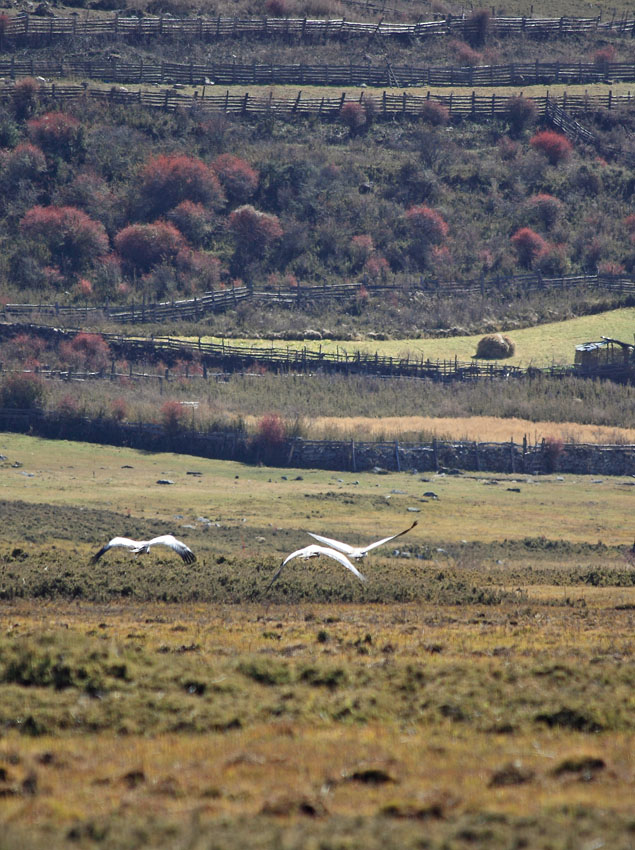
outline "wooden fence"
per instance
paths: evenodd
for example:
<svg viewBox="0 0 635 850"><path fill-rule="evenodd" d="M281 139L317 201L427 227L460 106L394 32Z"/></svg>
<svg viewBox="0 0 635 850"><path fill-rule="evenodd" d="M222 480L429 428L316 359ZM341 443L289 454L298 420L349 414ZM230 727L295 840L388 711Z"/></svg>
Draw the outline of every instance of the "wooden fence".
<svg viewBox="0 0 635 850"><path fill-rule="evenodd" d="M325 41L330 39L375 38L421 39L450 36L470 41L481 33L479 22L449 15L443 20L425 21L414 23L392 23L381 20L377 23L354 22L343 19L273 18L268 17L248 19L225 17L206 17L178 18L167 15L136 17L123 17L116 13L113 17L82 18L78 15L44 18L23 12L7 18L3 27L0 47L49 44L61 39L102 39L139 41L157 38L209 42L235 38L248 38ZM603 21L599 16L594 18L561 17L557 18L491 17L488 23L488 32L497 37L514 35L540 38L558 38L596 33L634 35L635 19L625 17L619 20Z"/></svg>
<svg viewBox="0 0 635 850"><path fill-rule="evenodd" d="M125 61L115 57L93 60L70 58L51 59L41 58L17 59L14 54L10 59L0 60L0 75L13 79L28 76L93 79L111 83L148 84L176 83L190 85L293 85L401 87L424 86L444 87L465 86L489 86L572 84L635 80L635 62L609 62L599 65L592 62L522 62L503 65L475 66L426 66L420 67L386 64L374 67L371 63L338 65L322 64L224 63L220 62L196 63L158 62L145 60Z"/></svg>
<svg viewBox="0 0 635 850"><path fill-rule="evenodd" d="M537 474L557 471L584 474L635 475L635 446L564 444L554 453L545 442L532 445L526 438L519 444L512 441L501 443L432 441L425 443L330 441L290 439L274 449L262 448L243 431L228 431L213 433L190 430L169 435L162 426L154 423L131 423L30 410L0 409L0 430L33 434L47 438L74 439L108 445L125 446L151 451L172 451L199 457L237 460L248 463L264 462L271 466L317 468L356 472L369 471L374 469L411 472L467 470L521 474Z"/></svg>
<svg viewBox="0 0 635 850"><path fill-rule="evenodd" d="M430 101L443 104L448 110L451 118L458 117L475 120L507 116L509 111L509 95L480 95L475 91L469 94L437 94L415 95L405 91L400 94L385 91L380 95L367 95L363 90L359 97L349 97L345 91L338 97L306 97L301 90L293 97L273 97L273 90L267 95L233 94L228 90L223 94L217 94L215 90L198 92L191 95L175 89L130 91L123 86L114 86L109 89L88 87L81 85L51 83L40 87L40 96L62 106L87 99L125 106L141 105L147 108L173 112L179 110L194 111L198 117L221 113L260 117L270 115L291 120L301 115L329 119L338 117L344 104L351 101L371 104L376 118L391 119L401 116L414 119L424 117ZM604 94L571 94L564 92L561 96L547 95L532 98L539 116L546 115L550 104L555 103L571 114L578 114L601 108L608 109L633 105L632 93L616 95L610 90ZM13 96L14 84L5 84L0 89L0 102L10 102Z"/></svg>
<svg viewBox="0 0 635 850"><path fill-rule="evenodd" d="M622 360L598 366L592 364L525 369L516 366L479 360L461 361L457 358L432 360L423 356L396 357L381 355L377 352L347 351L344 344L335 351L323 351L322 346L295 348L270 345L234 345L224 340L218 343L169 337L132 337L102 332L101 337L109 344L113 356L124 358L129 362L160 362L169 366L189 360L199 364L203 372L212 366L227 372L242 372L264 367L275 373L336 373L348 375L373 375L387 378L396 377L422 379L445 383L486 380L504 380L543 376L558 379L566 376L599 377L624 382L635 381L635 362ZM72 339L81 329L62 329L26 324L0 324L0 338L14 336L17 332L38 334L57 342ZM110 378L105 370L100 377Z"/></svg>
<svg viewBox="0 0 635 850"><path fill-rule="evenodd" d="M504 294L509 297L527 296L537 292L554 290L563 291L588 287L616 293L635 294L635 275L572 275L556 278L547 278L538 273L529 273L508 278L478 279L448 282L433 279L404 277L392 283L376 284L363 280L353 283L310 285L300 284L296 287L271 290L238 286L228 289L211 290L193 298L160 302L130 304L124 306L105 304L87 306L57 304L0 304L0 315L9 320L48 316L57 320L80 324L88 322L98 323L106 320L121 323L159 323L165 321L198 321L208 315L223 311L247 300L287 306L300 306L325 299L346 300L356 297L362 284L370 294L379 295L383 292L421 292L446 298L457 297L481 297Z"/></svg>

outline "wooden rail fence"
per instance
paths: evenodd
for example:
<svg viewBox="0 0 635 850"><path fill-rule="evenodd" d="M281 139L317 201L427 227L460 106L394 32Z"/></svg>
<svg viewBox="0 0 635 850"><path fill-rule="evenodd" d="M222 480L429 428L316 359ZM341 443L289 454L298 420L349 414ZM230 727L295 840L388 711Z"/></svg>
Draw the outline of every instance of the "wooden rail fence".
<svg viewBox="0 0 635 850"><path fill-rule="evenodd" d="M268 95L234 94L228 90L223 94L196 92L192 95L175 89L130 91L123 86L114 86L109 89L92 88L82 85L51 83L40 87L40 96L61 106L87 99L127 106L140 105L149 108L173 112L179 110L195 111L198 116L221 113L260 117L268 115L289 119L304 115L328 119L336 118L347 101L371 103L377 118L392 119L400 116L416 119L425 116L428 102L433 101L446 105L451 118L460 117L474 120L508 116L510 98L506 95L479 95L475 90L470 94L435 94L417 95L404 91L398 94L384 90L380 96L363 93L352 98L344 91L339 97L306 97L301 90L293 97L274 97L272 90ZM565 91L561 96L547 95L533 98L539 116L546 116L550 104L555 103L571 114L579 114L600 108L609 109L633 105L632 93L617 95L610 90L605 94L570 94ZM0 87L0 102L9 103L13 96L14 84L5 84Z"/></svg>
<svg viewBox="0 0 635 850"><path fill-rule="evenodd" d="M159 38L210 42L234 38L249 38L297 40L317 40L363 38L378 38L424 39L432 37L459 37L469 41L481 32L479 23L468 18L448 16L443 20L424 21L416 23L392 23L381 20L377 23L356 22L343 19L208 17L177 18L168 15L136 17L124 17L117 14L111 17L82 18L78 15L46 18L23 12L7 17L3 24L0 48L48 44L61 39L103 39L136 41ZM625 17L619 20L603 21L599 18L563 17L556 18L494 17L488 21L489 33L498 37L513 35L540 38L558 38L596 33L635 35L635 19Z"/></svg>
<svg viewBox="0 0 635 850"><path fill-rule="evenodd" d="M420 67L386 64L374 67L371 63L338 65L324 64L223 63L219 62L197 63L157 62L140 59L134 62L113 57L95 60L72 58L49 59L41 58L17 59L14 55L9 59L0 60L0 75L14 79L27 76L68 78L77 77L113 83L148 84L177 83L187 85L338 85L386 87L434 86L438 87L572 84L620 81L635 81L635 62L609 62L599 65L592 62L522 62L503 65L473 66L428 66Z"/></svg>
<svg viewBox="0 0 635 850"><path fill-rule="evenodd" d="M308 373L324 372L350 375L354 374L423 379L444 383L485 380L499 380L543 376L553 378L561 378L566 376L599 377L625 382L635 380L635 363L625 360L596 367L592 365L577 366L552 366L545 368L525 368L480 360L460 361L456 358L432 360L423 356L396 357L381 355L377 352L347 351L343 344L334 351L324 351L321 346L296 348L268 345L234 345L224 340L218 343L169 337L135 337L103 332L102 337L109 345L113 356L136 362L158 361L170 365L180 361L193 360L206 368L215 366L227 372L244 371L263 366L275 373L301 372ZM40 334L57 341L72 339L81 329L59 329L28 324L18 325L0 325L0 338L14 335L18 332Z"/></svg>
<svg viewBox="0 0 635 850"><path fill-rule="evenodd" d="M57 304L0 304L0 315L6 320L47 316L59 320L79 323L109 321L134 324L174 321L198 321L208 315L223 311L249 299L287 306L298 306L324 299L344 300L356 297L362 284L369 293L376 295L386 291L401 292L422 292L447 298L454 297L484 296L504 293L509 296L526 296L541 291L558 290L562 291L585 287L595 288L610 292L635 294L635 275L620 274L573 275L547 279L537 272L505 278L478 279L449 282L423 278L402 278L392 283L374 284L364 280L353 283L310 285L301 284L293 288L269 290L239 286L228 289L211 290L196 297L183 300L122 305L104 304L87 306Z"/></svg>

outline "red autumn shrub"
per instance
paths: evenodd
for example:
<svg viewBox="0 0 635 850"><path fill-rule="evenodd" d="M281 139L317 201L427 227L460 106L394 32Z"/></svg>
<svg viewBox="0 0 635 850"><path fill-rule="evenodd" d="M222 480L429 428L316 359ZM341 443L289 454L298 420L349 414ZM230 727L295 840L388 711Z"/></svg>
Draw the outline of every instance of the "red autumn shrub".
<svg viewBox="0 0 635 850"><path fill-rule="evenodd" d="M453 52L457 60L461 65L468 66L476 66L482 63L483 58L482 54L475 50L468 44L464 42L456 40L453 40L449 46Z"/></svg>
<svg viewBox="0 0 635 850"><path fill-rule="evenodd" d="M377 255L373 255L366 260L363 267L363 273L368 280L374 283L386 282L390 274L390 266L388 262L383 256Z"/></svg>
<svg viewBox="0 0 635 850"><path fill-rule="evenodd" d="M545 467L546 471L552 472L556 471L558 458L564 453L564 442L559 438L549 436L543 441L543 451Z"/></svg>
<svg viewBox="0 0 635 850"><path fill-rule="evenodd" d="M265 456L275 453L284 443L286 439L286 429L284 421L278 414L266 414L258 422L254 438L254 442L260 450L264 452Z"/></svg>
<svg viewBox="0 0 635 850"><path fill-rule="evenodd" d="M258 186L259 178L258 172L250 166L248 162L231 154L226 153L219 156L212 162L212 166L215 171L228 198L235 203L244 203L254 194Z"/></svg>
<svg viewBox="0 0 635 850"><path fill-rule="evenodd" d="M120 422L126 419L128 415L128 405L125 399L119 397L111 400L110 407L111 416L115 421Z"/></svg>
<svg viewBox="0 0 635 850"><path fill-rule="evenodd" d="M608 65L616 60L617 49L612 45L607 45L595 51L593 55L593 63L599 68L606 69Z"/></svg>
<svg viewBox="0 0 635 850"><path fill-rule="evenodd" d="M598 264L598 272L601 274L616 276L623 274L625 271L625 266L621 263L614 261L603 261Z"/></svg>
<svg viewBox="0 0 635 850"><path fill-rule="evenodd" d="M510 132L515 136L519 136L524 130L535 122L537 114L537 109L533 100L532 100L519 95L510 97L507 102L507 115L510 125Z"/></svg>
<svg viewBox="0 0 635 850"><path fill-rule="evenodd" d="M353 236L349 246L349 251L352 261L356 266L361 265L374 253L374 243L371 235L365 234Z"/></svg>
<svg viewBox="0 0 635 850"><path fill-rule="evenodd" d="M28 121L27 126L29 137L47 153L69 159L81 151L83 144L83 132L80 122L72 116L62 112L49 112Z"/></svg>
<svg viewBox="0 0 635 850"><path fill-rule="evenodd" d="M111 360L111 352L108 344L100 334L80 332L70 341L61 343L59 347L60 357L65 364L74 368L98 371L105 368Z"/></svg>
<svg viewBox="0 0 635 850"><path fill-rule="evenodd" d="M68 393L59 400L55 407L57 414L64 419L71 419L80 415L80 409L77 398Z"/></svg>
<svg viewBox="0 0 635 850"><path fill-rule="evenodd" d="M511 242L517 253L520 264L530 269L538 257L547 250L547 244L543 237L528 227L524 227L517 230L511 237Z"/></svg>
<svg viewBox="0 0 635 850"><path fill-rule="evenodd" d="M631 236L635 236L635 213L629 215L625 218L624 223L628 232Z"/></svg>
<svg viewBox="0 0 635 850"><path fill-rule="evenodd" d="M530 197L527 202L528 209L532 215L536 218L548 229L554 226L562 210L562 201L547 193L539 193Z"/></svg>
<svg viewBox="0 0 635 850"><path fill-rule="evenodd" d="M182 426L185 412L183 406L177 401L171 400L165 402L162 406L160 412L161 423L168 434L173 435L177 433Z"/></svg>
<svg viewBox="0 0 635 850"><path fill-rule="evenodd" d="M439 244L444 240L448 233L449 228L447 224L439 213L426 205L416 205L409 208L405 213L405 217L412 235L420 242L428 245Z"/></svg>
<svg viewBox="0 0 635 850"><path fill-rule="evenodd" d="M444 104L431 100L425 100L421 106L420 111L420 116L422 121L433 126L446 126L450 120L450 111Z"/></svg>
<svg viewBox="0 0 635 850"><path fill-rule="evenodd" d="M230 215L228 221L229 227L235 238L239 249L248 255L261 256L268 246L283 235L283 230L277 216L268 214L257 210L251 205L244 205L235 209Z"/></svg>
<svg viewBox="0 0 635 850"><path fill-rule="evenodd" d="M344 103L340 110L340 116L342 121L348 128L351 134L355 136L367 122L366 110L360 102L349 101Z"/></svg>
<svg viewBox="0 0 635 850"><path fill-rule="evenodd" d="M166 222L157 221L151 224L133 224L122 229L114 238L115 247L122 259L131 267L139 271L147 271L161 262L174 260L180 250L186 245L182 235L173 225Z"/></svg>
<svg viewBox="0 0 635 850"><path fill-rule="evenodd" d="M93 286L91 281L85 278L80 278L77 284L77 291L79 296L85 299L89 298L93 293Z"/></svg>
<svg viewBox="0 0 635 850"><path fill-rule="evenodd" d="M24 332L13 337L5 343L3 347L6 358L11 361L17 361L20 365L25 364L27 360L39 361L47 346L45 341L42 337Z"/></svg>
<svg viewBox="0 0 635 850"><path fill-rule="evenodd" d="M45 399L46 394L44 384L40 377L31 373L18 373L6 376L0 385L0 407L23 410L31 410L41 407Z"/></svg>
<svg viewBox="0 0 635 850"><path fill-rule="evenodd" d="M215 209L221 208L226 200L216 172L200 159L182 154L171 154L153 157L146 164L141 173L140 195L146 206L148 215L153 216L166 212L186 200L208 205Z"/></svg>
<svg viewBox="0 0 635 850"><path fill-rule="evenodd" d="M64 269L78 271L93 264L108 250L108 237L102 224L93 220L84 211L68 206L36 206L27 211L20 223L20 229L24 237L42 242L47 246L53 258L57 260Z"/></svg>
<svg viewBox="0 0 635 850"><path fill-rule="evenodd" d="M15 147L7 156L5 163L5 177L11 184L20 180L28 180L32 181L37 180L44 176L46 172L46 159L41 149L31 143L23 142Z"/></svg>
<svg viewBox="0 0 635 850"><path fill-rule="evenodd" d="M556 165L566 160L570 155L573 149L573 145L563 134L550 130L545 130L536 134L531 138L529 143L532 148L545 156L551 165Z"/></svg>

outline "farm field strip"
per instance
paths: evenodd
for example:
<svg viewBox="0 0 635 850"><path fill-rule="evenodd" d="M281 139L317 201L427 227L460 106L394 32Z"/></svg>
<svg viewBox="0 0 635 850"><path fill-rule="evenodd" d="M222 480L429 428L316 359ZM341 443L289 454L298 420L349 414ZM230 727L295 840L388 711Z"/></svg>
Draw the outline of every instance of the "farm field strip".
<svg viewBox="0 0 635 850"><path fill-rule="evenodd" d="M629 307L527 328L518 328L504 332L516 342L516 353L511 357L505 359L504 364L527 367L531 365L537 367L573 363L576 345L587 341L600 340L603 335L631 342L635 325L635 308ZM464 362L471 359L483 334L438 338L387 340L336 340L327 338L320 340L301 339L294 341L232 338L226 342L234 347L306 348L311 351L335 352L346 353L353 355L357 352L402 358L453 360L455 357ZM220 344L225 340L221 337L201 337L202 342Z"/></svg>

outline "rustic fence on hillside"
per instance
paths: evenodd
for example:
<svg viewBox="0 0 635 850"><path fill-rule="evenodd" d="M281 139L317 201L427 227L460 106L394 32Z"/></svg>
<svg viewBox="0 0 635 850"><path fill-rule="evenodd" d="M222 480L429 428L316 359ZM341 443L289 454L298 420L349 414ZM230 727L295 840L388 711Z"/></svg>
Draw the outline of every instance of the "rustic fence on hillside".
<svg viewBox="0 0 635 850"><path fill-rule="evenodd" d="M116 13L111 17L82 18L78 15L45 18L21 12L14 16L4 16L0 48L43 45L62 39L102 39L138 41L158 38L186 41L203 41L210 42L234 38L299 40L307 41L360 38L421 39L452 36L471 41L483 35L483 23L477 20L449 15L445 19L412 23L397 23L381 20L376 23L349 21L345 19L204 17L177 18L169 15L135 17L124 17ZM635 19L624 17L618 20L602 21L600 16L591 18L573 17L545 18L492 16L487 23L487 32L495 37L524 36L543 39L585 35L591 33L635 35Z"/></svg>
<svg viewBox="0 0 635 850"><path fill-rule="evenodd" d="M273 305L301 307L324 299L347 300L358 297L362 284L370 295L380 295L384 292L421 292L442 297L483 297L493 294L514 297L527 296L537 292L575 290L583 287L596 288L604 291L635 295L635 275L621 274L571 275L547 279L539 273L529 273L505 278L441 281L433 279L404 277L392 283L375 284L362 280L354 283L324 284L300 284L292 288L261 289L257 287L237 286L226 289L214 289L192 298L159 302L143 302L124 305L112 305L108 302L89 306L54 304L0 304L0 315L6 320L48 316L56 320L77 323L110 321L120 323L157 323L165 321L198 321L209 315L235 307L246 300Z"/></svg>
<svg viewBox="0 0 635 850"><path fill-rule="evenodd" d="M271 447L241 431L206 432L191 430L169 433L160 424L120 422L112 419L97 419L65 414L48 414L41 411L0 409L0 430L31 434L48 438L84 441L154 451L171 451L194 456L299 468L318 468L351 472L376 471L438 472L455 473L460 470L508 473L525 475L555 472L602 475L635 475L635 445L609 445L561 444L556 441L543 441L533 445L525 438L522 443L487 443L472 441L434 441L425 443L334 441L320 441L297 438L287 440L281 446ZM409 507L417 511L417 501Z"/></svg>
<svg viewBox="0 0 635 850"><path fill-rule="evenodd" d="M602 364L587 363L568 366L553 365L541 368L531 366L527 368L479 360L459 361L457 357L446 359L432 359L414 355L396 356L382 355L375 351L348 351L343 343L333 351L323 350L319 342L313 347L296 348L270 345L233 345L223 339L219 343L168 337L137 338L102 332L101 337L109 344L113 358L123 358L130 362L160 362L168 367L192 360L205 376L208 368L215 367L227 372L242 372L263 368L275 373L331 373L347 375L371 375L384 378L395 377L429 380L444 383L490 380L506 380L542 376L561 379L566 376L597 377L626 382L635 380L635 364L625 358ZM0 324L0 339L10 338L19 333L36 334L55 342L69 340L82 331L25 324ZM117 366L113 361L110 374L104 369L97 377L112 379Z"/></svg>
<svg viewBox="0 0 635 850"><path fill-rule="evenodd" d="M444 87L573 84L622 81L635 81L635 62L521 62L499 65L469 66L422 66L362 63L334 64L293 64L218 62L196 63L159 62L141 58L136 61L125 61L117 57L101 58L93 60L73 57L16 59L13 54L10 59L0 60L0 74L14 79L29 76L68 78L77 77L121 84L250 85L294 85L399 87L426 86Z"/></svg>
<svg viewBox="0 0 635 850"><path fill-rule="evenodd" d="M621 160L632 166L635 166L635 151L631 151L605 143L602 139L569 115L563 108L551 100L547 105L545 116L548 121L572 141L592 145L601 155L617 160Z"/></svg>
<svg viewBox="0 0 635 850"><path fill-rule="evenodd" d="M415 95L405 91L399 94L385 91L380 95L372 95L362 91L359 96L352 97L345 92L336 97L306 96L301 90L293 97L274 97L272 90L268 95L220 93L213 88L191 94L175 89L129 91L126 87L92 88L82 84L52 84L40 86L40 96L60 106L85 100L128 106L139 106L171 112L179 110L194 111L198 117L220 113L252 116L256 118L267 116L294 118L302 115L330 119L338 117L345 103L356 102L371 104L375 117L384 119L402 116L414 119L425 117L431 101L443 104L448 110L450 118L457 117L475 120L509 116L509 95L480 95L475 91L469 94L437 94ZM615 95L610 89L606 94L577 94L547 95L532 98L539 116L546 115L550 103L555 102L571 114L633 105L632 93ZM5 84L0 89L0 102L7 103L13 99L14 84Z"/></svg>

